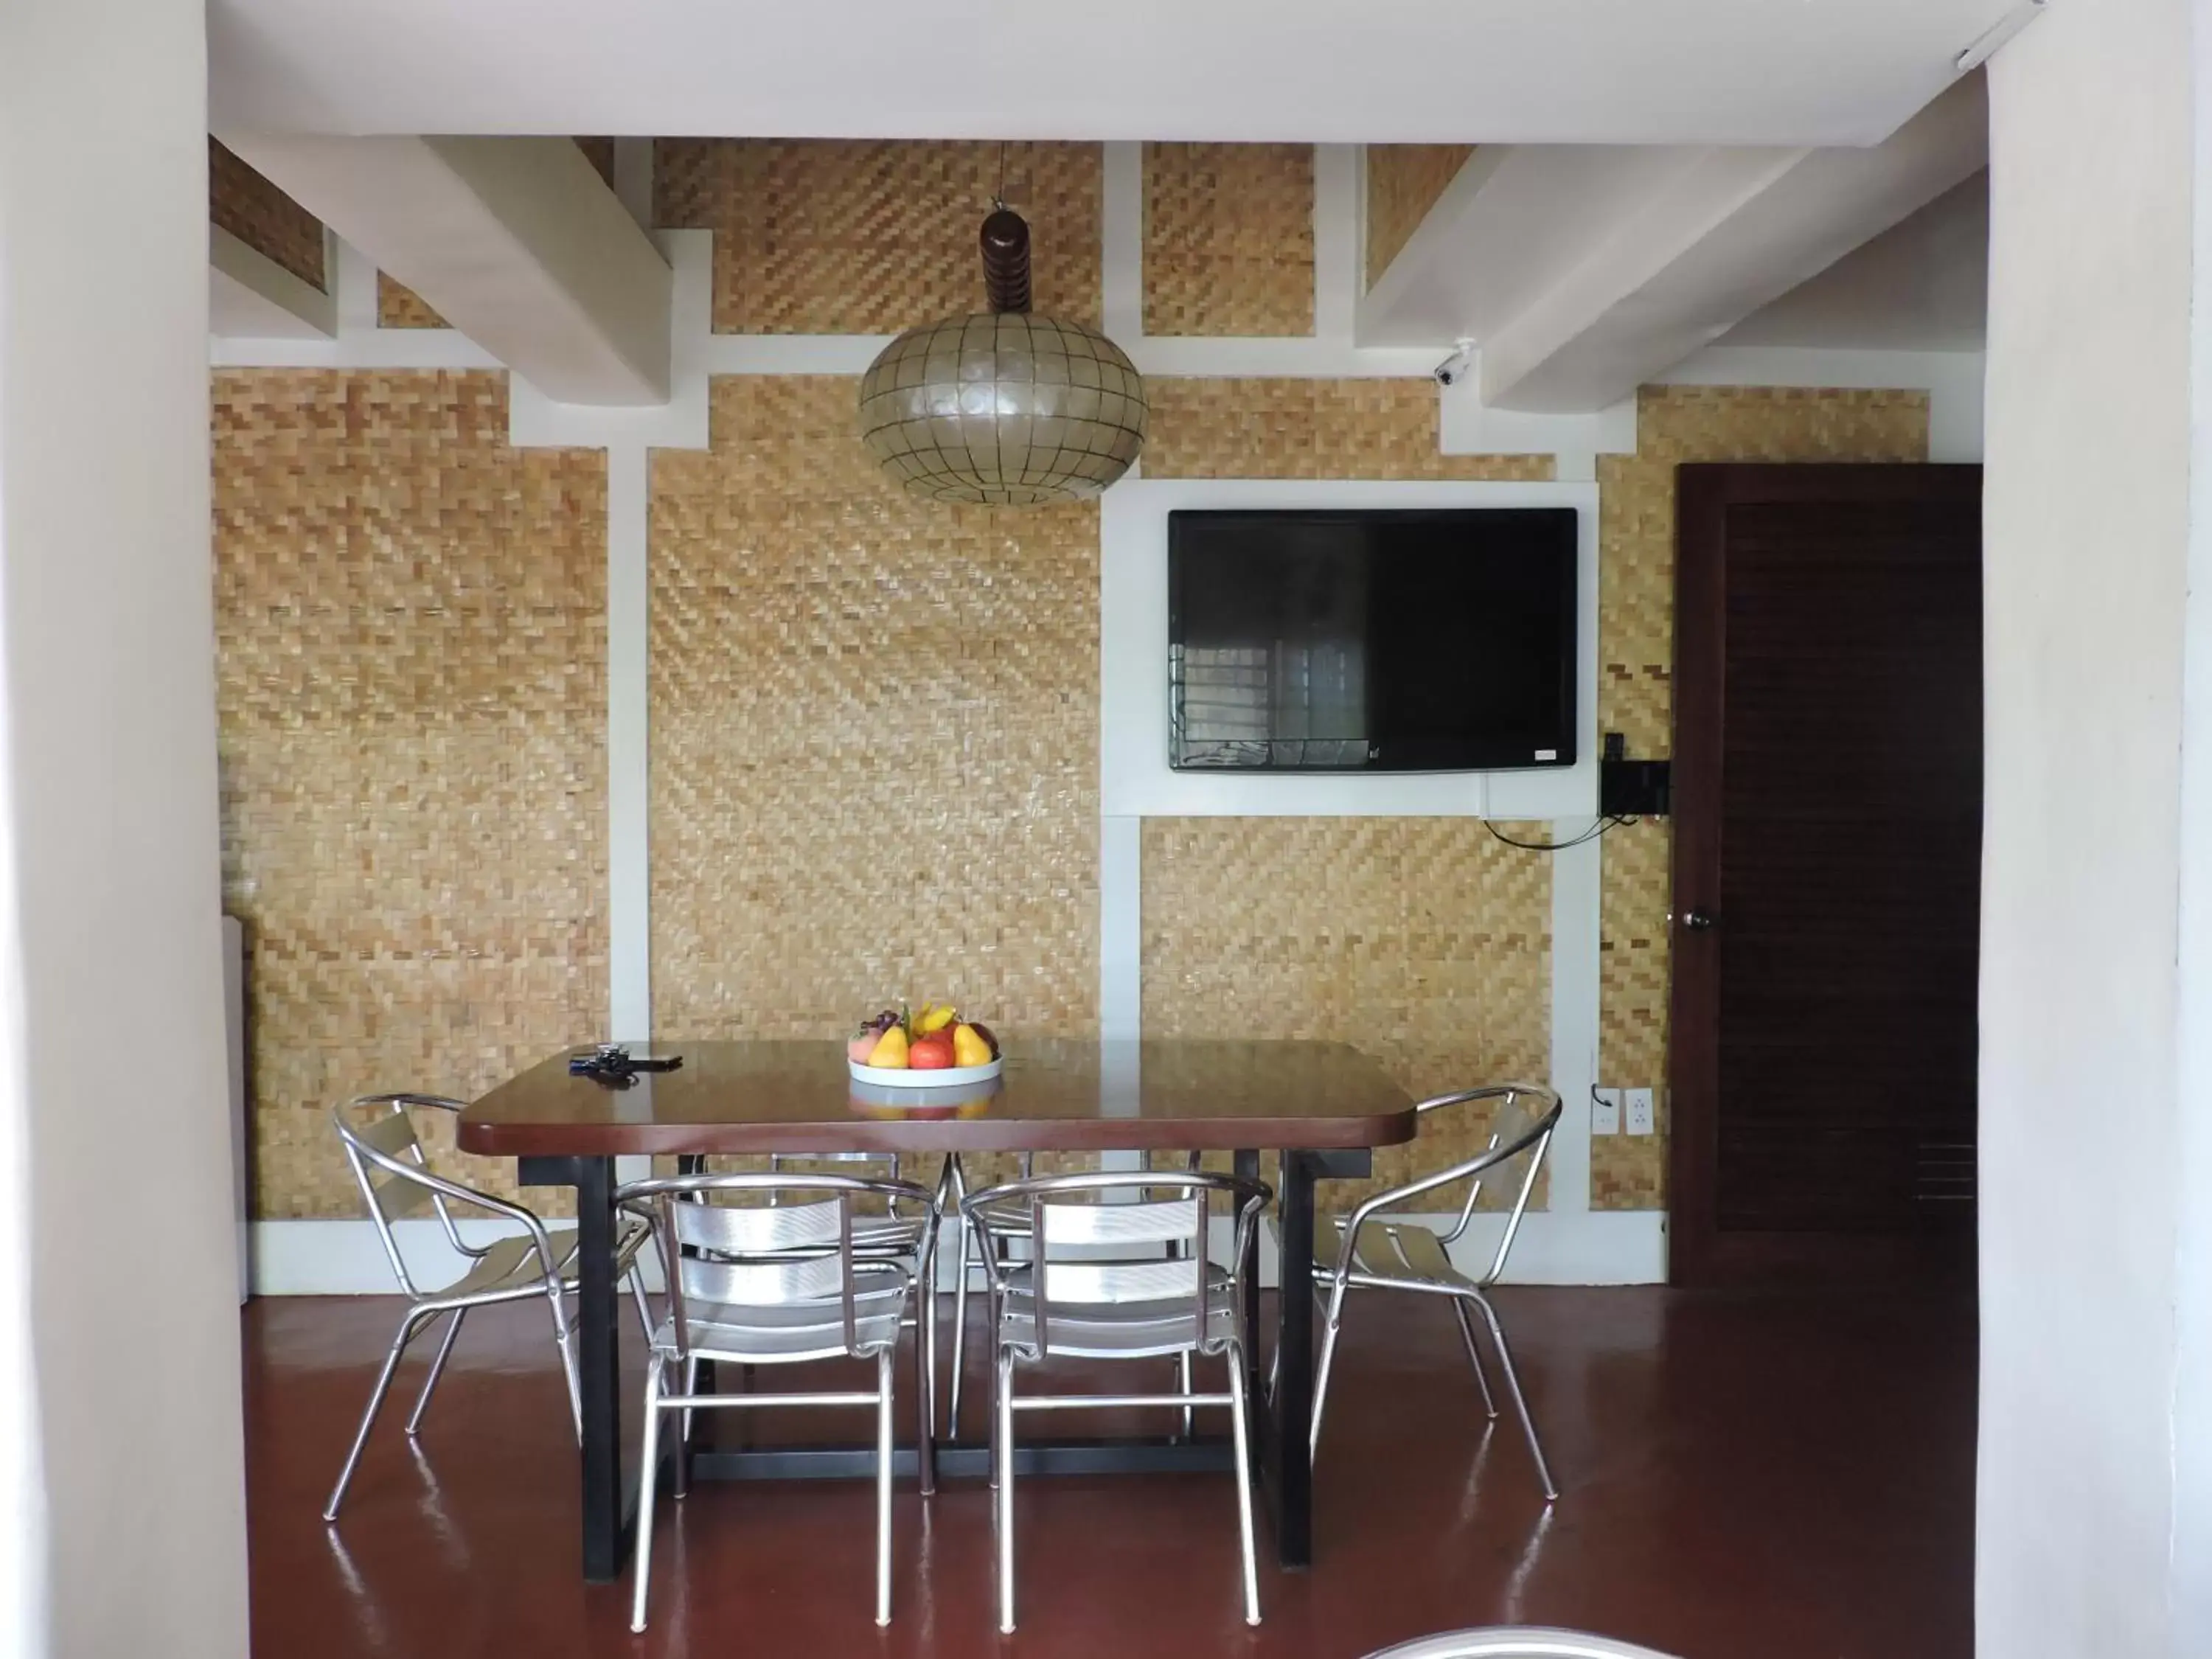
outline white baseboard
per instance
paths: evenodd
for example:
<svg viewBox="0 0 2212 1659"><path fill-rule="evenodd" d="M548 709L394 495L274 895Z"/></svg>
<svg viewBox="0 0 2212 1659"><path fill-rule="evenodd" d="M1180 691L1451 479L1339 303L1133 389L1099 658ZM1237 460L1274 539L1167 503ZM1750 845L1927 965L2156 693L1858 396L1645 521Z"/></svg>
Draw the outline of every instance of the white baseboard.
<svg viewBox="0 0 2212 1659"><path fill-rule="evenodd" d="M1566 1285L1662 1284L1666 1277L1665 1214L1656 1211L1567 1213L1533 1212L1525 1218L1510 1259L1506 1283ZM367 1219L260 1221L252 1225L252 1290L262 1296L391 1294L397 1287L374 1230ZM447 1245L434 1219L404 1220L394 1228L403 1253L421 1286L440 1286L459 1276L465 1263ZM1452 1251L1455 1262L1472 1272L1486 1267L1503 1227L1503 1217L1480 1214ZM477 1244L519 1231L502 1221L463 1221L463 1237ZM1273 1242L1262 1234L1261 1269L1263 1285L1278 1283ZM1227 1223L1218 1222L1217 1253L1228 1248ZM1441 1224L1443 1218L1412 1218Z"/></svg>

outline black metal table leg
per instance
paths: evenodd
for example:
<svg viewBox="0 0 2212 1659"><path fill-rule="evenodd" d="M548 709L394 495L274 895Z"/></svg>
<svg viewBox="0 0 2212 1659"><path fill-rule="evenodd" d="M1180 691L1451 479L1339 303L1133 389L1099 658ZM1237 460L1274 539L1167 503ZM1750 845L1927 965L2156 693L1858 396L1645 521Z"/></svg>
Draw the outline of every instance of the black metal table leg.
<svg viewBox="0 0 2212 1659"><path fill-rule="evenodd" d="M1274 1527L1279 1563L1285 1569L1305 1568L1311 1561L1311 1468L1309 1441L1313 1382L1311 1279L1314 1231L1315 1164L1307 1153L1292 1151L1281 1153L1279 1178L1280 1235L1278 1379L1268 1417Z"/></svg>
<svg viewBox="0 0 2212 1659"><path fill-rule="evenodd" d="M613 1160L586 1157L574 1160L577 1199L579 1289L576 1337L583 1425L581 1449L584 1575L588 1582L611 1582L619 1575L629 1550L620 1438L617 1299L613 1272Z"/></svg>

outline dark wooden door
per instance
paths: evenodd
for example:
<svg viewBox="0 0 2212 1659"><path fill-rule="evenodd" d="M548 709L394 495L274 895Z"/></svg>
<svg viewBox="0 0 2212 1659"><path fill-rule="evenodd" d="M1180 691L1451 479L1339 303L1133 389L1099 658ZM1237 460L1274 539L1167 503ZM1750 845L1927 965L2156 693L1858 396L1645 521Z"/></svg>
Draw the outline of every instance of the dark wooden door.
<svg viewBox="0 0 2212 1659"><path fill-rule="evenodd" d="M1686 465L1678 471L1671 1061L1670 1271L1678 1284L1947 1274L1972 1264L1973 1214L1982 730L1980 469L1966 465Z"/></svg>

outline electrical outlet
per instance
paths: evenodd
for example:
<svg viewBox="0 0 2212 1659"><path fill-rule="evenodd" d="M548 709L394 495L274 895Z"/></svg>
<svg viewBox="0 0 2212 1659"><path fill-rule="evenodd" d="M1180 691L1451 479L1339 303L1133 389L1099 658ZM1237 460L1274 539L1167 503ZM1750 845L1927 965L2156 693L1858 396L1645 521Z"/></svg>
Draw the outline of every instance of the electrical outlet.
<svg viewBox="0 0 2212 1659"><path fill-rule="evenodd" d="M1621 1090L1598 1087L1594 1091L1589 1133L1594 1136L1619 1134L1621 1125Z"/></svg>
<svg viewBox="0 0 2212 1659"><path fill-rule="evenodd" d="M1631 1135L1652 1135L1655 1132L1654 1112L1654 1091L1650 1088L1632 1088L1625 1092L1626 1132Z"/></svg>

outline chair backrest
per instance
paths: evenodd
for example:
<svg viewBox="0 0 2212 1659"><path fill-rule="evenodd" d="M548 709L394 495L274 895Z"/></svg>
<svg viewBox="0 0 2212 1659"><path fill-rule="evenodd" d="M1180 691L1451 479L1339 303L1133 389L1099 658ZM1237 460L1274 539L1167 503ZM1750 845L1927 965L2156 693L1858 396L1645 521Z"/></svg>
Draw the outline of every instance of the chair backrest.
<svg viewBox="0 0 2212 1659"><path fill-rule="evenodd" d="M1141 1170L1061 1175L1016 1181L969 1196L963 1207L990 1233L1015 1237L1018 1217L1033 1243L1032 1278L1036 1348L1040 1354L1051 1352L1053 1324L1088 1310L1139 1304L1170 1329L1188 1318L1192 1345L1204 1346L1212 1299L1224 1297L1233 1304L1240 1291L1260 1210L1271 1194L1265 1184L1246 1177L1210 1173ZM1209 1272L1207 1227L1218 1194L1233 1208L1237 1224L1229 1286L1217 1288ZM998 1263L1006 1253L986 1250L986 1262Z"/></svg>
<svg viewBox="0 0 2212 1659"><path fill-rule="evenodd" d="M864 1342L860 1321L866 1280L893 1288L908 1272L901 1263L854 1255L854 1221L857 1202L871 1198L928 1207L931 1195L914 1182L829 1175L707 1174L649 1180L622 1188L617 1200L652 1220L669 1286L672 1324L678 1356L690 1358L696 1327L746 1322L747 1314L769 1309L811 1308L839 1330L844 1352L873 1353L881 1343Z"/></svg>
<svg viewBox="0 0 2212 1659"><path fill-rule="evenodd" d="M1443 1108L1494 1102L1484 1152L1460 1168L1470 1184L1454 1226L1441 1240L1447 1246L1459 1239L1469 1226L1486 1187L1510 1194L1508 1222L1483 1283L1493 1282L1502 1273L1561 1114L1561 1103L1554 1091L1534 1084L1508 1083L1457 1091L1419 1103L1416 1110L1424 1115Z"/></svg>
<svg viewBox="0 0 2212 1659"><path fill-rule="evenodd" d="M1373 1652L1366 1659L1671 1659L1656 1650L1581 1632L1547 1627L1499 1627L1467 1630L1423 1638Z"/></svg>
<svg viewBox="0 0 2212 1659"><path fill-rule="evenodd" d="M394 1222L429 1209L437 1216L451 1247L463 1255L478 1254L463 1242L445 1196L418 1177L428 1164L410 1112L416 1109L459 1113L464 1103L441 1097L409 1092L362 1096L332 1109L331 1121L401 1290L410 1297L418 1295L392 1228Z"/></svg>

